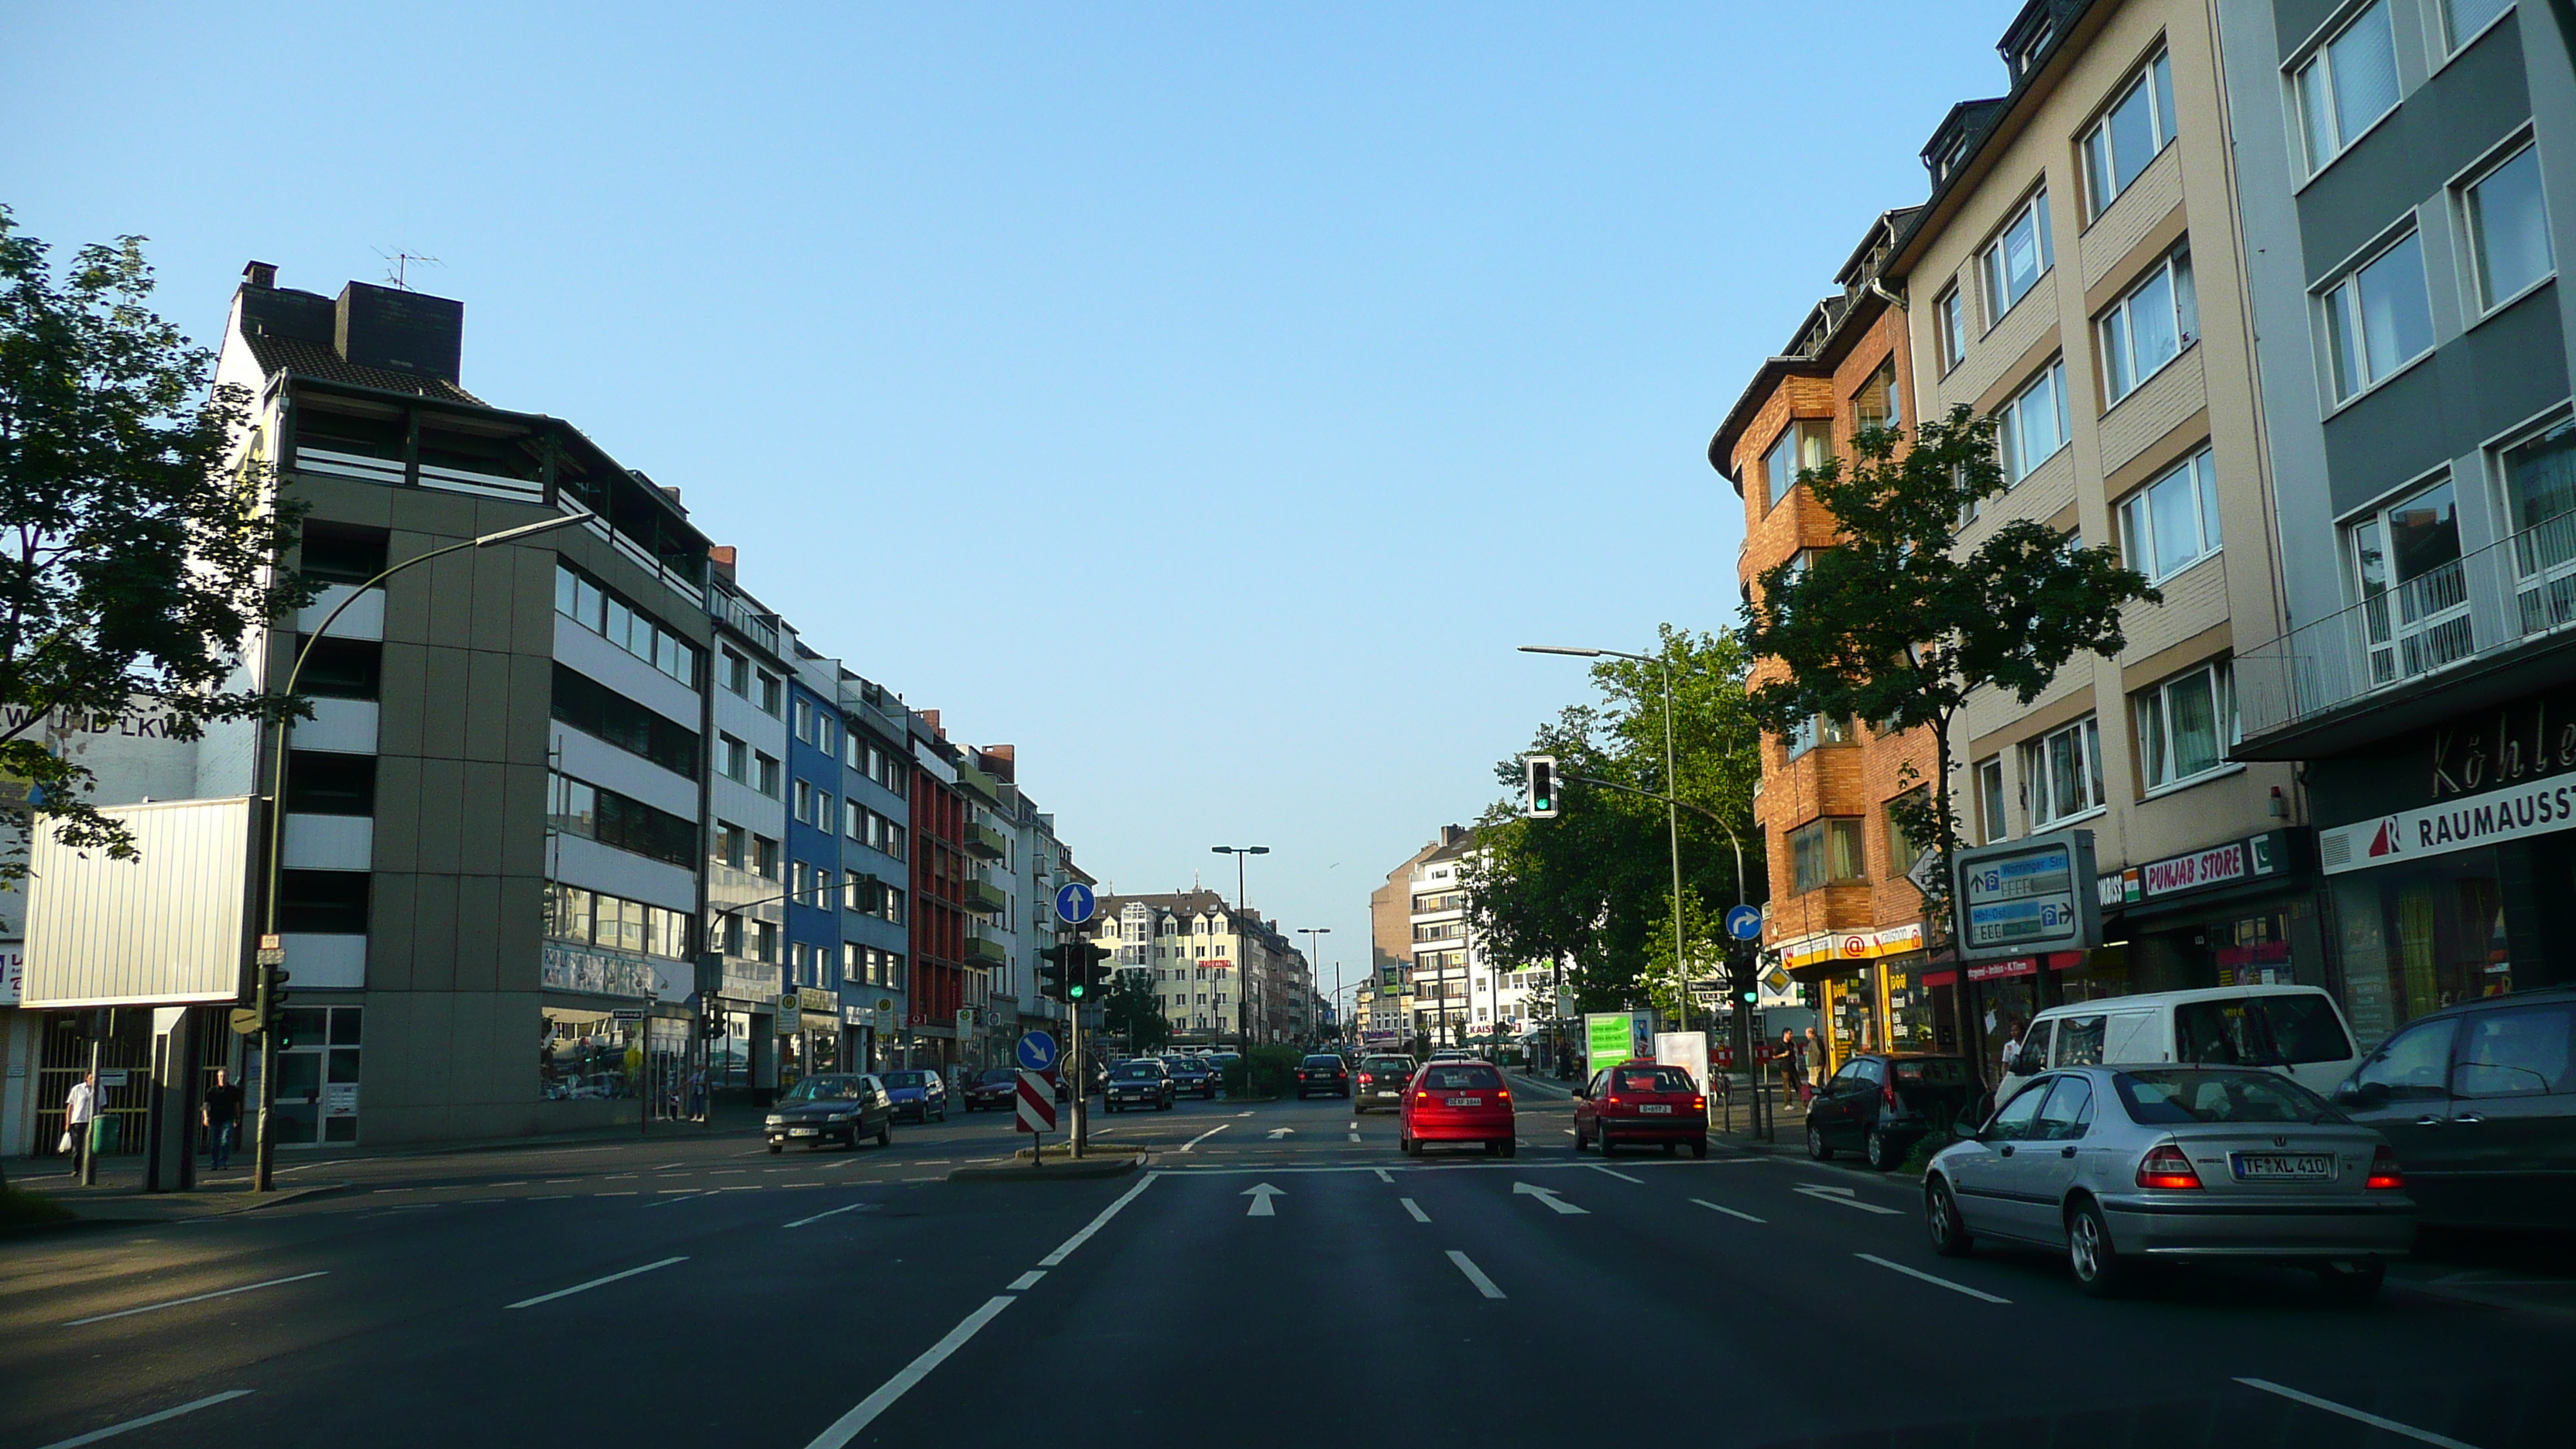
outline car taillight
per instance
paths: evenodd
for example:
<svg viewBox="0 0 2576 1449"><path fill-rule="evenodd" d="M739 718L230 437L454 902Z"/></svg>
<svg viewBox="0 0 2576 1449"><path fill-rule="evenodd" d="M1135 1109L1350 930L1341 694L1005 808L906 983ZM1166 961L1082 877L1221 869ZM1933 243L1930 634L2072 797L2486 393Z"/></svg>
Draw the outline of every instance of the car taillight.
<svg viewBox="0 0 2576 1449"><path fill-rule="evenodd" d="M1415 1098L1417 1103L1427 1103L1430 1099L1430 1094L1426 1091L1417 1091Z"/></svg>
<svg viewBox="0 0 2576 1449"><path fill-rule="evenodd" d="M1695 1111L1705 1112L1706 1104L1706 1100L1704 1096L1695 1096L1693 1100L1693 1106Z"/></svg>
<svg viewBox="0 0 2576 1449"><path fill-rule="evenodd" d="M1605 1105L1614 1107L1621 1104L1621 1098L1615 1094L1607 1096Z"/></svg>
<svg viewBox="0 0 2576 1449"><path fill-rule="evenodd" d="M2365 1185L2368 1190L2401 1190L2405 1185L2403 1173L2391 1146L2383 1144L2375 1148Z"/></svg>
<svg viewBox="0 0 2576 1449"><path fill-rule="evenodd" d="M1894 1111L1898 1109L1898 1100L1891 1083L1882 1083L1882 1100L1885 1108L1889 1111Z"/></svg>
<svg viewBox="0 0 2576 1449"><path fill-rule="evenodd" d="M2204 1186L2192 1164L2178 1146L2168 1143L2153 1148L2143 1159L2136 1174L2136 1184L2143 1188L2172 1190L2197 1190Z"/></svg>
<svg viewBox="0 0 2576 1449"><path fill-rule="evenodd" d="M1504 1089L1496 1093L1498 1100L1505 1102L1510 1102L1510 1094L1508 1090Z"/></svg>
<svg viewBox="0 0 2576 1449"><path fill-rule="evenodd" d="M1358 1076L1359 1083L1364 1084L1370 1084L1373 1080L1372 1074L1363 1073Z"/></svg>

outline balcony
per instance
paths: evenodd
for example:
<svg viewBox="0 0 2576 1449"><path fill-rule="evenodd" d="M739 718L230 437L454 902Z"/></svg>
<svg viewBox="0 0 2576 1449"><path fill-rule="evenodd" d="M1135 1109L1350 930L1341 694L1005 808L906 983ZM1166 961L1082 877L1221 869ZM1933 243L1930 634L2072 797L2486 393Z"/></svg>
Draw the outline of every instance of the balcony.
<svg viewBox="0 0 2576 1449"><path fill-rule="evenodd" d="M979 822L969 821L964 832L963 847L968 853L989 861L1005 859L1009 853L1007 840L999 830Z"/></svg>
<svg viewBox="0 0 2576 1449"><path fill-rule="evenodd" d="M2576 511L2553 518L2401 581L2391 589L2294 630L2279 640L2237 656L2235 682L2243 731L2249 737L2309 724L2348 706L2476 660L2489 659L2576 625Z"/></svg>
<svg viewBox="0 0 2576 1449"><path fill-rule="evenodd" d="M1007 948L1000 938L970 925L965 935L964 959L968 964L985 967L1008 966L1010 957Z"/></svg>
<svg viewBox="0 0 2576 1449"><path fill-rule="evenodd" d="M1001 784L995 777L962 759L956 766L959 788L986 806L998 809L1004 804Z"/></svg>
<svg viewBox="0 0 2576 1449"><path fill-rule="evenodd" d="M968 910L988 914L1001 914L1009 909L1009 898L1000 888L984 880L971 877L964 882L961 894L964 906Z"/></svg>

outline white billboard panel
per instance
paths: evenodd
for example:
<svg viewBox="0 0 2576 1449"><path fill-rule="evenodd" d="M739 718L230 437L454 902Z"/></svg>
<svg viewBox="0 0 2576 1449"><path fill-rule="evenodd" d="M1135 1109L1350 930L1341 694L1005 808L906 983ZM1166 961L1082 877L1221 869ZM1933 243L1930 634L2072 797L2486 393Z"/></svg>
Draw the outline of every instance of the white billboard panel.
<svg viewBox="0 0 2576 1449"><path fill-rule="evenodd" d="M101 812L127 825L139 856L125 861L66 847L52 828L41 828L31 856L28 889L24 1005L38 1008L232 1001L239 996L250 941L252 864L257 816L254 796L114 807Z"/></svg>

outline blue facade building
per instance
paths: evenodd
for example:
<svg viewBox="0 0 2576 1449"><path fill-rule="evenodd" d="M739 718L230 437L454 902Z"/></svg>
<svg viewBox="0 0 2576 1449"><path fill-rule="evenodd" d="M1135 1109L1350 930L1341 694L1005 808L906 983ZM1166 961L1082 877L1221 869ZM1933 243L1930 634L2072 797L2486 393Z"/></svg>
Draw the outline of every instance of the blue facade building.
<svg viewBox="0 0 2576 1449"><path fill-rule="evenodd" d="M840 752L846 731L831 691L837 682L838 664L800 650L794 675L789 681L788 799L786 831L789 904L786 914L786 988L799 996L797 1047L802 1072L838 1070L846 1063L838 988L841 972Z"/></svg>

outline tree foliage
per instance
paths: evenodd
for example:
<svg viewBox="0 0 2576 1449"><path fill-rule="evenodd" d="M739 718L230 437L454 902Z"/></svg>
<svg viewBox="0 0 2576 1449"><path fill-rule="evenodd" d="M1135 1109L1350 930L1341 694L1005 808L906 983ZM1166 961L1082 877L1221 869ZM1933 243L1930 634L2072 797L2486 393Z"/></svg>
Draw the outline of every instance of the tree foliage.
<svg viewBox="0 0 2576 1449"><path fill-rule="evenodd" d="M137 237L83 247L59 270L48 265L48 246L17 231L7 208L0 208L0 775L25 792L17 812L53 818L67 844L131 856L126 835L85 801L94 777L75 759L47 748L48 721L151 707L164 715L173 738L193 738L205 723L275 710L240 669L250 633L310 599L310 590L277 564L295 537L295 510L276 507L260 460L232 456L251 401L240 387L208 388L212 358L145 306L154 282ZM24 836L0 862L0 880L24 875Z"/></svg>
<svg viewBox="0 0 2576 1449"><path fill-rule="evenodd" d="M1482 816L1476 837L1481 850L1462 862L1470 914L1492 962L1554 965L1568 974L1580 1009L1614 1009L1647 1001L1659 974L1667 997L1670 991L1672 871L1665 808L1659 801L1574 779L1583 776L1654 793L1665 789L1662 671L1653 661L1602 659L1590 671L1601 702L1570 706L1536 732L1527 753L1555 755L1561 780L1557 819L1529 820L1522 817L1523 755L1498 762L1496 776L1510 793ZM1765 895L1761 843L1750 817L1751 793L1759 774L1759 728L1746 707L1747 656L1736 638L1662 628L1661 655L1672 662L1674 757L1683 809L1678 820L1685 901L1759 902ZM1686 919L1694 970L1709 961L1706 913L1692 906ZM1744 878L1740 890L1727 825L1742 842Z"/></svg>
<svg viewBox="0 0 2576 1449"><path fill-rule="evenodd" d="M1127 1038L1131 1051L1143 1056L1160 1051L1171 1039L1171 1026L1162 1013L1149 971L1127 970L1116 972L1102 996L1102 1019L1105 1032Z"/></svg>

